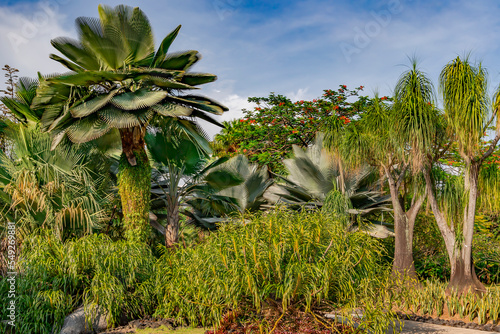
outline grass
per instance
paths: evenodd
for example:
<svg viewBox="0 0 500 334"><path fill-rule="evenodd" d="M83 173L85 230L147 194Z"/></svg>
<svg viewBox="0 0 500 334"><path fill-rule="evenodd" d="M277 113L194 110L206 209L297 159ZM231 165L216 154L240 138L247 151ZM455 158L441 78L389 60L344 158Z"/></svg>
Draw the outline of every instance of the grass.
<svg viewBox="0 0 500 334"><path fill-rule="evenodd" d="M346 233L341 224L325 214L308 212L294 213L282 209L268 213L261 213L251 216L243 216L233 224L227 224L195 248L180 249L175 252L166 251L157 264L158 268L156 281L153 285L157 287L158 305L155 316L174 318L181 323L204 326L217 325L228 312L235 311L258 319L266 313L273 312L284 314L289 308L311 313L319 309L342 310L348 315L353 308L360 307L365 309L365 326L375 332L383 332L392 320L392 315L384 313L377 297L386 270L380 261L383 255L377 241L361 233Z"/></svg>
<svg viewBox="0 0 500 334"><path fill-rule="evenodd" d="M155 299L151 294L152 289L147 283L154 270L154 259L148 246L143 244L123 241L113 241L105 235L93 235L66 242L62 242L51 233L42 233L41 235L28 237L23 244L22 256L19 261L19 274L17 278L16 296L17 320L16 333L49 333L60 328L65 317L83 303L90 315L97 304L109 313L108 324L115 325L122 314L131 318L140 317L152 313ZM4 278L0 283L0 299L7 300L9 284ZM0 310L2 319L6 319L6 308ZM0 323L0 329L4 329L5 324Z"/></svg>
<svg viewBox="0 0 500 334"><path fill-rule="evenodd" d="M500 315L500 286L491 286L487 288L487 293L481 296L474 293L468 293L460 295L454 294L448 296L445 292L446 288L446 283L434 281L425 281L421 289L404 289L395 294L395 296L388 296L391 292L386 290L385 298L388 302L392 297L392 301L385 306L389 308L392 307L405 312L423 315L428 315L440 317L457 317L467 322L471 322L475 321L479 324L486 324L487 322L498 323Z"/></svg>
<svg viewBox="0 0 500 334"><path fill-rule="evenodd" d="M282 210L241 216L192 247L168 250L162 245L158 251L163 255L158 259L153 256L149 246L138 242L114 241L104 235L94 235L63 242L48 233L31 236L24 241L20 262L16 302L19 311L17 333L49 333L61 327L64 317L83 304L89 317L98 305L109 314L108 325L115 326L123 315L133 320L148 315L176 319L177 323L191 326L216 327L230 314L236 312L242 315L241 321L248 321L261 327L264 331L272 329L288 311L311 316L319 310L336 310L350 316L354 308L363 308L366 316L362 325L375 333L382 333L393 321L393 314L384 312L382 300L378 297L387 273L382 261L383 251L378 241L362 233L346 233L341 224L325 214L305 212L299 213ZM0 298L7 300L8 284L4 279L0 283ZM1 318L6 318L5 309L1 309Z"/></svg>

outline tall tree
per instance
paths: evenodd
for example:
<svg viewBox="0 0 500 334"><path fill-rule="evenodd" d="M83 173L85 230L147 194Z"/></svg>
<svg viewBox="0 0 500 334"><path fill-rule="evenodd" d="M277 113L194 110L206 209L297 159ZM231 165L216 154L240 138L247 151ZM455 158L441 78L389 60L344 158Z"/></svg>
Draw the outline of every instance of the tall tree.
<svg viewBox="0 0 500 334"><path fill-rule="evenodd" d="M433 86L424 73L417 68L415 61L409 69L401 75L396 86L394 96L394 103L388 105L386 97L373 99L361 116L347 125L343 125L338 122L333 124L327 133L327 141L332 149L343 157L346 162L355 165L367 163L380 169L388 182L394 214L395 236L395 249L393 267L393 272L397 275L401 282L416 281L417 277L414 266L412 246L413 240L413 230L417 214L425 200L425 191L418 181L418 177L414 177L417 173L431 144L432 132L428 126L433 123L434 107L434 99Z"/></svg>
<svg viewBox="0 0 500 334"><path fill-rule="evenodd" d="M448 289L456 289L460 293L469 290L485 292L485 287L478 280L475 273L472 256L472 244L478 195L478 184L481 167L486 159L492 154L500 138L500 124L497 116L500 108L500 100L498 91L492 113L487 92L487 82L486 71L480 64L476 66L470 63L468 58L462 59L457 57L443 68L439 78L440 82L440 91L443 96L445 117L448 124L448 134L458 142L458 151L464 162L462 185L458 187L452 196L454 201L453 205L461 209L461 214L451 214L446 205L440 204L436 192L435 181L432 176L431 165L423 169L430 203L445 244L451 265L451 275ZM497 119L496 130L496 136L485 149L481 149L481 139L495 119Z"/></svg>
<svg viewBox="0 0 500 334"><path fill-rule="evenodd" d="M99 5L99 19L79 17L76 22L79 41L64 37L53 39L51 44L67 58L52 54L51 58L61 63L75 73L58 76L43 80L32 107L46 109L42 118L42 128L53 133L55 147L65 136L75 143L87 142L105 135L121 140L122 154L119 167L118 181L127 238L146 240L150 231L149 218L151 169L145 149L144 137L149 124L162 117L174 117L188 126L189 118L198 117L213 123L219 123L205 113L220 114L228 109L217 102L205 97L191 94L179 95L179 92L194 90L195 86L217 80L214 74L188 72L202 56L195 50L166 54L182 26L179 26L166 36L155 52L151 26L146 16L140 9L121 5L114 8Z"/></svg>

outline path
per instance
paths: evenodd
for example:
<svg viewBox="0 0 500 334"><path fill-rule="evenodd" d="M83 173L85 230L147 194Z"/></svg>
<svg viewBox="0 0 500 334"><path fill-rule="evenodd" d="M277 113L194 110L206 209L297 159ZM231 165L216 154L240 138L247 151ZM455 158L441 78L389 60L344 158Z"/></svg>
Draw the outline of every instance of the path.
<svg viewBox="0 0 500 334"><path fill-rule="evenodd" d="M497 333L499 332L494 332L484 331L469 329L447 326L438 325L421 322L412 321L406 320L402 333L415 334L474 334L478 334ZM391 334L394 332L390 330L386 333Z"/></svg>

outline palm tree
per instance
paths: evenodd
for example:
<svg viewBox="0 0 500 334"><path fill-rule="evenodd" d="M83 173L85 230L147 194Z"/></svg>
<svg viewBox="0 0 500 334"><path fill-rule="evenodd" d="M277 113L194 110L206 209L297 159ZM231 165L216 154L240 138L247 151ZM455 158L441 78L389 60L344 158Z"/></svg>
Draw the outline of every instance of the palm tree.
<svg viewBox="0 0 500 334"><path fill-rule="evenodd" d="M52 40L52 45L67 58L52 54L52 58L74 72L43 80L32 105L35 110L40 108L45 109L42 119L42 129L51 132L54 137L53 148L65 137L75 143L84 143L106 135L121 140L122 152L119 168L118 180L127 238L146 240L150 232L149 221L151 167L146 154L144 138L149 124L162 117L199 118L218 124L215 120L205 113L220 114L228 109L217 102L205 97L191 94L179 95L183 91L197 89L197 85L217 80L214 74L188 72L201 57L200 53L192 50L178 53L166 54L179 31L180 25L166 36L155 52L151 26L146 16L140 9L121 5L114 8L99 5L99 19L79 17L76 21L79 40L63 37Z"/></svg>
<svg viewBox="0 0 500 334"><path fill-rule="evenodd" d="M433 86L424 73L419 70L414 60L411 67L400 76L394 91L394 103L390 104L383 102L388 98L374 98L359 119L353 121L346 126L334 124L327 133L327 144L349 164L355 166L366 163L382 171L388 183L394 215L395 239L395 249L393 267L393 273L399 278L401 283L416 282L417 278L414 266L412 248L414 223L425 198L425 189L416 175L429 152L435 147L433 130L431 126L435 121L436 113L434 102Z"/></svg>
<svg viewBox="0 0 500 334"><path fill-rule="evenodd" d="M221 158L208 164L209 153L209 144L202 136L195 138L190 138L189 133L180 131L177 127L174 128L158 129L153 133L148 133L145 138L148 150L154 162L151 193L152 197L152 208L156 217L165 218L167 223L165 228L158 226L161 233L165 235L165 245L172 248L179 240L179 216L181 208L190 202L205 198L225 188L238 185L243 181L240 176L228 170L219 170L215 168L224 163L228 158ZM234 210L236 207L231 199L220 195L219 203L228 210ZM160 212L166 211L166 215Z"/></svg>
<svg viewBox="0 0 500 334"><path fill-rule="evenodd" d="M313 145L304 150L297 146L293 146L294 157L283 161L288 173L287 178L281 177L285 184L276 185L272 191L271 197L276 202L281 202L292 208L299 209L318 209L335 214L336 218L346 222L346 230L353 230L364 229L373 235L387 237L393 233L382 225L374 226L370 218L384 211L389 211L387 204L390 197L384 195L376 188L379 184L378 177L372 168L366 165L361 166L355 169L346 169L340 159L326 150L323 145L323 134L319 132Z"/></svg>
<svg viewBox="0 0 500 334"><path fill-rule="evenodd" d="M432 175L432 166L426 166L424 173L429 200L439 228L444 239L451 266L451 275L448 290L454 289L460 293L469 290L484 292L485 288L476 277L472 257L472 246L478 191L479 176L481 167L485 159L491 155L500 139L500 125L498 121L498 114L500 106L500 90L498 90L493 112L490 112L490 105L487 90L486 70L480 64L476 66L470 63L467 57L463 59L458 57L444 67L440 75L440 90L443 96L445 117L448 124L448 134L458 142L459 152L465 163L463 185L456 189L462 189L459 194L451 194L453 205L461 210L460 214L451 214L446 208L451 204L440 203ZM492 140L485 151L481 150L480 141L486 131L493 121L497 117L496 137Z"/></svg>
<svg viewBox="0 0 500 334"><path fill-rule="evenodd" d="M207 191L204 189L199 189L193 194L196 195L187 202L194 210L184 213L191 218L190 223L207 230L216 230L219 224L229 221L228 215L232 213L238 213L255 212L269 208L269 203L266 197L267 192L274 182L269 176L267 166L260 167L256 164L250 163L247 157L243 155L237 155L225 162L211 168L210 171L222 175L234 175L242 181L237 184L230 184L230 180L227 176L223 177L230 186L222 187L215 191Z"/></svg>
<svg viewBox="0 0 500 334"><path fill-rule="evenodd" d="M101 223L107 218L106 211L108 203L112 197L109 176L107 172L108 166L107 159L89 145L76 146L69 143L63 143L54 150L50 150L52 140L49 134L40 133L40 123L43 112L39 110L35 111L30 108L38 86L38 80L21 78L15 86L12 96L7 96L0 99L16 122L6 121L4 131L10 143L7 152L0 152L0 213L4 221L15 221L24 235L38 228L52 228L61 239L89 233L100 228Z"/></svg>

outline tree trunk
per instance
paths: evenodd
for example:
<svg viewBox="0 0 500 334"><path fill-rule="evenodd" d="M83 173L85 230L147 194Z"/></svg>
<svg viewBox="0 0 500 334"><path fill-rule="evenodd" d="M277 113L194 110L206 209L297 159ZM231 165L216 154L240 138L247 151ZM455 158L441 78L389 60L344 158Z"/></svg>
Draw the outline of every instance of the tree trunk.
<svg viewBox="0 0 500 334"><path fill-rule="evenodd" d="M168 213L166 230L165 237L165 247L170 248L175 247L179 240L179 207L178 202L169 198Z"/></svg>
<svg viewBox="0 0 500 334"><path fill-rule="evenodd" d="M466 170L465 181L465 190L469 192L469 197L468 202L464 209L463 238L462 248L456 247L453 256L453 260L451 263L451 275L448 290L456 290L460 293L465 292L469 290L480 293L487 292L484 286L477 278L473 262L472 251L472 247L475 219L478 190L478 183L480 163L472 161Z"/></svg>
<svg viewBox="0 0 500 334"><path fill-rule="evenodd" d="M393 268L393 273L397 279L404 281L417 281L417 277L414 265L412 248L413 234L413 228L410 228L410 223L404 213L401 215L394 215L395 227L395 244Z"/></svg>
<svg viewBox="0 0 500 334"><path fill-rule="evenodd" d="M445 242L446 248L450 262L451 270L450 280L447 289L447 293L451 293L452 289L460 294L469 291L477 292L481 293L486 291L485 287L477 278L473 264L472 253L472 244L477 196L477 181L479 165L472 164L465 176L465 184L469 191L469 199L468 203L464 209L463 236L463 243L459 244L457 238L457 234L455 230L455 226L453 222L448 223L443 213L438 205L432 180L428 168L424 169L424 175L429 201L441 234Z"/></svg>
<svg viewBox="0 0 500 334"><path fill-rule="evenodd" d="M414 227L416 218L425 198L425 195L416 195L409 210L406 213L399 197L399 183L393 178L388 169L385 169L388 180L392 204L394 212L395 242L394 259L392 271L395 278L398 284L408 284L413 285L418 284L418 278L415 270L413 256L413 239ZM400 179L404 176L405 175L400 175Z"/></svg>
<svg viewBox="0 0 500 334"><path fill-rule="evenodd" d="M125 229L125 237L129 240L144 241L148 241L151 234L151 229L149 221L151 181L151 168L146 153L144 140L145 128L139 127L120 129L122 145L122 154L119 165L118 182L118 188L121 199L123 216L123 222Z"/></svg>
<svg viewBox="0 0 500 334"><path fill-rule="evenodd" d="M476 275L473 264L472 258L469 258L468 261L465 261L466 252L456 249L455 253L452 257L450 281L447 288L448 294L455 290L459 294L465 293L469 291L477 293L482 293L486 292L484 285L479 281Z"/></svg>

